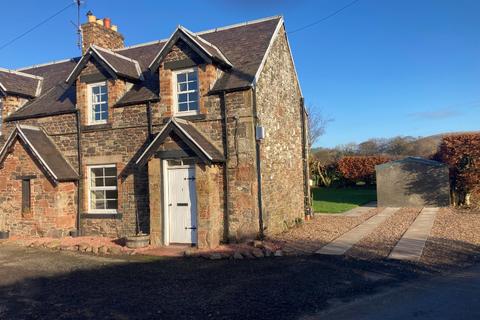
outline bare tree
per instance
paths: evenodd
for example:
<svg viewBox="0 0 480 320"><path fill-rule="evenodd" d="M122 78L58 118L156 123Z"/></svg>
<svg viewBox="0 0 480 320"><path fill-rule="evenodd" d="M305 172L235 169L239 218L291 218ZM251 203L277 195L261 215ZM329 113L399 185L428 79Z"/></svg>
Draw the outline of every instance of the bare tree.
<svg viewBox="0 0 480 320"><path fill-rule="evenodd" d="M312 147L325 132L327 124L334 120L325 117L322 113L321 110L317 109L310 105L307 105L306 107L308 115L309 139L309 146Z"/></svg>

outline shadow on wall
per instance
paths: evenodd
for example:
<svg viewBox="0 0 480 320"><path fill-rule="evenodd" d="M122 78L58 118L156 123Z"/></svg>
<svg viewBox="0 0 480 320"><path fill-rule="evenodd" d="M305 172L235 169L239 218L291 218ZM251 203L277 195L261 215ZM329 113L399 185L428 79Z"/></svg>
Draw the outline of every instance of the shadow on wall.
<svg viewBox="0 0 480 320"><path fill-rule="evenodd" d="M450 206L450 184L448 167L441 164L437 166L432 165L430 166L425 165L425 166L407 162L407 163L402 164L402 170L406 172L405 183L405 195L413 197L419 197L424 206L441 207Z"/></svg>
<svg viewBox="0 0 480 320"><path fill-rule="evenodd" d="M29 271L22 281L0 287L0 318L21 319L33 317L56 319L113 319L203 319L207 318L224 319L295 319L316 313L327 308L331 299L349 300L361 294L370 294L385 286L391 286L416 277L420 274L428 274L444 267L441 263L428 266L381 259L362 260L357 258L313 255L315 256L269 258L254 260L229 260L213 261L196 258L151 260L136 256L137 261L124 263L99 261L83 259L82 270L51 276L49 272L33 274ZM462 243L442 244L458 255L478 254L480 247ZM73 259L63 253L43 252L42 259ZM8 266L0 266L0 273L4 273Z"/></svg>
<svg viewBox="0 0 480 320"><path fill-rule="evenodd" d="M136 161L148 146L151 140L147 139L134 155L119 175L123 184L124 184L130 175L133 179L133 192L135 199L135 203L133 208L129 205L131 190L127 187L126 189L122 189L123 194L122 195L123 201L122 206L128 206L128 209L135 210L136 220L138 217L138 222L136 228L135 233L143 233L148 234L150 233L149 196L148 173L148 165L139 166L135 163ZM129 198L127 202L126 196ZM123 208L123 210L127 210L127 208Z"/></svg>

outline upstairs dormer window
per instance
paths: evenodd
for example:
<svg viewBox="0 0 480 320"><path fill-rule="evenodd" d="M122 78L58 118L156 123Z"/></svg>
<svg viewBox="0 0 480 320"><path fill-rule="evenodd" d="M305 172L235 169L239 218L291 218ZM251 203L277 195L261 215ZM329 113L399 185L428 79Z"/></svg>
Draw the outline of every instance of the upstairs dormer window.
<svg viewBox="0 0 480 320"><path fill-rule="evenodd" d="M199 110L199 103L198 76L196 67L191 69L186 69L173 72L174 88L174 95L176 108L175 113L180 114L197 114Z"/></svg>
<svg viewBox="0 0 480 320"><path fill-rule="evenodd" d="M108 119L108 90L106 81L100 83L88 84L89 115L89 124L102 124L107 123Z"/></svg>

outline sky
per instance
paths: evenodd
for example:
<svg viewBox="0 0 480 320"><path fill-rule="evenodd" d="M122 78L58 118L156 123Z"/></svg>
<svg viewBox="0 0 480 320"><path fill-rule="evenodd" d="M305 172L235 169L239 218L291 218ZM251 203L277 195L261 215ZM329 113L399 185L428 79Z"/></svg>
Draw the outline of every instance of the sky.
<svg viewBox="0 0 480 320"><path fill-rule="evenodd" d="M359 0L336 15L322 22L297 32L291 32L322 19L349 4L352 0L321 0L317 1L295 0L252 0L226 1L214 0L190 1L86 0L81 9L81 22L86 20L85 14L89 9L98 17L110 17L125 37L127 45L168 38L179 23L194 32L275 15L283 15L295 62L306 103L329 120L326 133L318 142L317 146L328 147L380 137L407 136L426 136L444 132L480 130L480 0ZM0 50L0 67L11 69L78 56L74 23L77 19L76 9L72 6L22 38ZM2 15L0 47L70 4L74 0L17 0L4 3L2 9L18 14Z"/></svg>

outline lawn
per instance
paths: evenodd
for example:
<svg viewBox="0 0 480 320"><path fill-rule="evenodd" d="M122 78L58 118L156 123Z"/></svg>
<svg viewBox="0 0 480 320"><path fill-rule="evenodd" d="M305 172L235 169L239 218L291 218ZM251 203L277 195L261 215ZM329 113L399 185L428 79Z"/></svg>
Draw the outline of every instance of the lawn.
<svg viewBox="0 0 480 320"><path fill-rule="evenodd" d="M376 190L371 188L313 188L313 207L315 212L330 213L339 213L347 211L356 207L376 200Z"/></svg>

